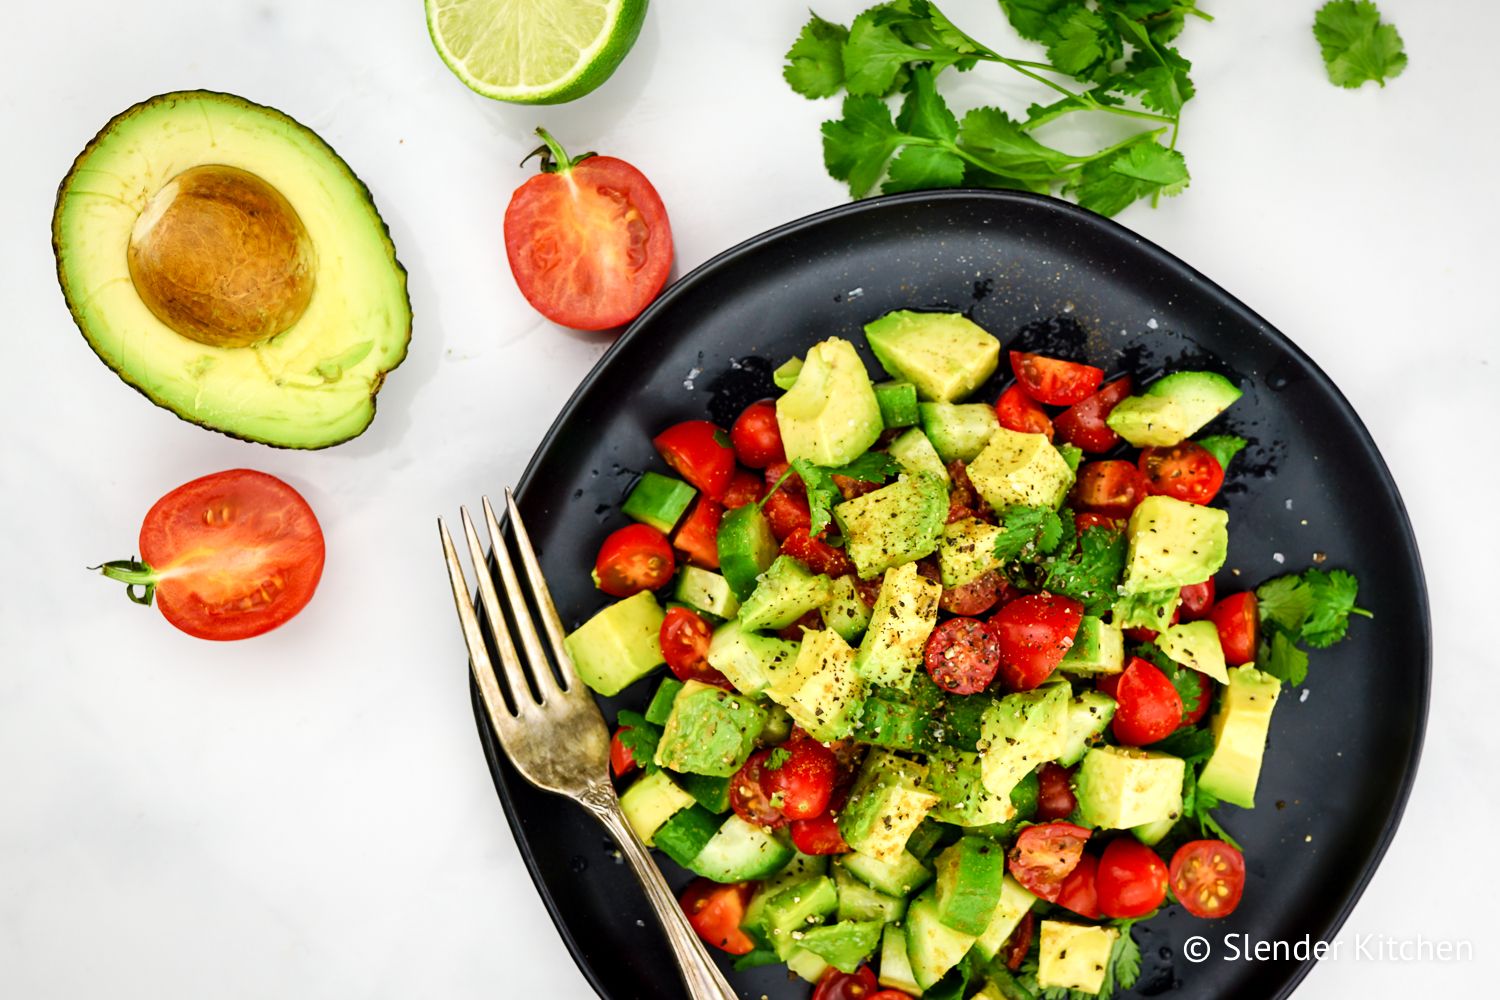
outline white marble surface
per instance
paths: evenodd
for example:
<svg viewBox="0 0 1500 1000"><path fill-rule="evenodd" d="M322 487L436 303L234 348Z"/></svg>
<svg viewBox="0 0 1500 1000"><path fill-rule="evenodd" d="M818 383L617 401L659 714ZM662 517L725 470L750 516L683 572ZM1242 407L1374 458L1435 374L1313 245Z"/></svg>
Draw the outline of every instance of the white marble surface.
<svg viewBox="0 0 1500 1000"><path fill-rule="evenodd" d="M501 257L500 220L533 126L543 122L575 150L594 148L629 158L652 176L672 214L680 273L744 237L845 198L820 165L817 124L833 107L793 96L779 79L779 58L805 17L806 0L655 0L638 47L607 87L567 108L529 109L493 104L466 91L433 55L417 0L7 4L0 44L0 284L6 309L1 508L8 584L0 601L0 997L588 997L530 884L502 817L473 731L460 644L438 554L432 518L514 480L563 400L607 343L546 324L519 298ZM1500 823L1491 757L1498 752L1491 640L1500 476L1492 457L1499 333L1492 299L1499 267L1493 53L1500 12L1485 0L1380 0L1405 36L1412 65L1389 89L1346 92L1328 85L1308 26L1315 1L1203 2L1219 21L1192 25L1184 41L1199 88L1181 139L1195 178L1187 195L1121 220L1194 264L1285 330L1327 370L1363 414L1403 489L1425 556L1437 634L1433 708L1422 772L1398 838L1343 935L1368 934L1472 941L1479 959L1461 963L1331 962L1315 968L1299 996L1461 995L1494 979L1486 956L1498 877L1484 840ZM416 324L410 359L388 380L373 429L352 444L314 455L276 451L203 432L148 404L96 361L72 326L53 278L47 233L55 185L80 147L111 114L160 90L223 88L281 108L318 130L371 186L410 273ZM328 567L315 603L287 628L253 641L219 647L184 637L83 569L132 552L141 514L166 489L208 471L246 464L284 476L307 495L327 529ZM989 0L949 0L952 15L984 37L1006 37ZM1002 77L991 73L958 86L956 104L977 104ZM820 13L846 20L862 2L819 0ZM1339 696L1314 674L1311 697Z"/></svg>

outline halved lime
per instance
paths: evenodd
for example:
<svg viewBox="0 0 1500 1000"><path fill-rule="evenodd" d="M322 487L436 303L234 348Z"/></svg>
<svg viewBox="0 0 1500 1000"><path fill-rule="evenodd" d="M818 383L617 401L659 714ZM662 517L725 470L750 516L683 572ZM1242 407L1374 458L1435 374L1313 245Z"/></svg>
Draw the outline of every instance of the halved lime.
<svg viewBox="0 0 1500 1000"><path fill-rule="evenodd" d="M437 51L446 64L468 87L485 96L514 103L552 104L570 101L595 89L611 75L637 39L645 13L648 0L425 0L427 23Z"/></svg>

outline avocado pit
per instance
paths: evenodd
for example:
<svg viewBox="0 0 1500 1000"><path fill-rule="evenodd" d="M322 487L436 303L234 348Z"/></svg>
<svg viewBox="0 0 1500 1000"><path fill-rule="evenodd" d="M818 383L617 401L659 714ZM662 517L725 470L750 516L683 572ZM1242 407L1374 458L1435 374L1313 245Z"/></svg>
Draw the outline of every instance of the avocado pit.
<svg viewBox="0 0 1500 1000"><path fill-rule="evenodd" d="M172 178L152 197L132 227L127 254L129 273L140 299L157 318L174 331L200 344L222 347L245 347L264 341L290 328L303 315L313 295L315 262L311 240L296 210L277 189L255 174L228 165L208 164L190 168Z"/></svg>

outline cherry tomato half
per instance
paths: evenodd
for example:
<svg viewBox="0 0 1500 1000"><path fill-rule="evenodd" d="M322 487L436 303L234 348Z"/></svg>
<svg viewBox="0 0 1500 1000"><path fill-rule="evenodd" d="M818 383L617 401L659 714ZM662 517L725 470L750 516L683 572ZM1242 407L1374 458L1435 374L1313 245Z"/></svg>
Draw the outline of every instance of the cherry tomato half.
<svg viewBox="0 0 1500 1000"><path fill-rule="evenodd" d="M1000 666L1000 645L994 633L986 623L968 616L946 620L932 632L925 647L924 661L927 672L941 689L954 694L966 695L981 692L990 684Z"/></svg>
<svg viewBox="0 0 1500 1000"><path fill-rule="evenodd" d="M784 541L797 531L809 532L811 521L810 510L806 498L789 492L784 486L766 498L762 510L769 522L774 536L780 541Z"/></svg>
<svg viewBox="0 0 1500 1000"><path fill-rule="evenodd" d="M657 191L640 171L620 158L592 155L572 160L550 136L539 130L551 154L543 159L542 173L526 181L514 193L504 215L504 239L508 263L520 290L529 303L550 320L575 329L600 330L619 326L635 318L658 294L668 278L673 255L673 241L666 211Z"/></svg>
<svg viewBox="0 0 1500 1000"><path fill-rule="evenodd" d="M757 885L752 881L733 884L719 884L704 878L697 878L689 885L680 900L682 908L694 930L704 942L733 955L745 955L754 949L754 942L740 927L748 904Z"/></svg>
<svg viewBox="0 0 1500 1000"><path fill-rule="evenodd" d="M694 502L688 514L675 530L671 539L672 546L689 563L700 568L713 570L719 568L717 537L724 510L722 505L705 496L700 496Z"/></svg>
<svg viewBox="0 0 1500 1000"><path fill-rule="evenodd" d="M1142 450L1138 463L1139 469L1146 478L1151 492L1196 504L1206 504L1214 498L1224 482L1224 471L1217 459L1203 447L1191 441L1184 441L1170 447L1148 447Z"/></svg>
<svg viewBox="0 0 1500 1000"><path fill-rule="evenodd" d="M799 526L793 529L782 542L781 551L806 564L813 572L835 576L854 572L855 568L852 561L844 550L828 544L820 539L811 537L806 527Z"/></svg>
<svg viewBox="0 0 1500 1000"><path fill-rule="evenodd" d="M1053 760L1041 765L1037 772L1039 788L1035 818L1040 821L1065 819L1077 809L1077 801L1071 785L1071 773Z"/></svg>
<svg viewBox="0 0 1500 1000"><path fill-rule="evenodd" d="M740 415L731 428L730 437L736 454L741 464L753 469L763 469L770 465L785 462L786 458L773 400L763 400L750 404Z"/></svg>
<svg viewBox="0 0 1500 1000"><path fill-rule="evenodd" d="M1099 908L1105 916L1112 918L1131 919L1143 916L1160 906L1165 899L1168 880L1168 867L1153 850L1130 835L1116 836L1107 844L1099 860L1096 882Z"/></svg>
<svg viewBox="0 0 1500 1000"><path fill-rule="evenodd" d="M1190 622L1205 619L1210 617L1215 599L1215 581L1211 578L1202 583L1183 586L1180 591L1181 601L1178 607L1180 620Z"/></svg>
<svg viewBox="0 0 1500 1000"><path fill-rule="evenodd" d="M894 989L884 989L870 996L868 1000L913 1000L910 994Z"/></svg>
<svg viewBox="0 0 1500 1000"><path fill-rule="evenodd" d="M779 827L785 825L787 821L781 810L772 800L764 785L765 767L772 753L772 748L764 748L753 753L731 778L729 784L729 799L734 812L742 819L751 824L764 827Z"/></svg>
<svg viewBox="0 0 1500 1000"><path fill-rule="evenodd" d="M659 633L660 646L668 667L677 678L684 681L694 680L731 690L732 686L721 672L709 665L706 658L712 636L712 628L705 619L688 608L674 607L667 609Z"/></svg>
<svg viewBox="0 0 1500 1000"><path fill-rule="evenodd" d="M1014 691L1030 690L1038 686L1050 676L1072 645L1083 616L1083 606L1079 601L1065 596L1043 593L1026 595L1008 603L988 621L998 640L1000 673L1007 686Z"/></svg>
<svg viewBox="0 0 1500 1000"><path fill-rule="evenodd" d="M1069 406L1079 403L1098 389L1103 380L1104 371L1094 366L1052 358L1041 355L1011 350L1009 356L1011 365L1019 384L1030 398L1040 403L1058 406Z"/></svg>
<svg viewBox="0 0 1500 1000"><path fill-rule="evenodd" d="M806 855L831 855L847 853L850 849L839 830L835 817L829 811L815 818L795 821L790 824L789 830L792 841L797 850Z"/></svg>
<svg viewBox="0 0 1500 1000"><path fill-rule="evenodd" d="M1115 406L1130 394L1133 387L1131 377L1125 376L1107 383L1090 396L1071 406L1056 418L1055 424L1058 435L1064 442L1073 444L1086 452L1095 454L1107 451L1119 444L1122 439L1106 424L1106 419Z"/></svg>
<svg viewBox="0 0 1500 1000"><path fill-rule="evenodd" d="M718 500L727 489L735 471L735 454L728 435L719 427L707 420L690 420L669 427L653 438L653 444L666 462L688 482L712 499Z"/></svg>
<svg viewBox="0 0 1500 1000"><path fill-rule="evenodd" d="M675 557L666 537L656 528L643 524L631 524L610 534L602 544L596 560L594 572L596 586L609 595L624 598L646 590L655 590L665 585L675 572Z"/></svg>
<svg viewBox="0 0 1500 1000"><path fill-rule="evenodd" d="M739 507L758 502L761 498L764 490L764 484L762 478L746 470L737 470L732 477L721 501L723 507L728 511Z"/></svg>
<svg viewBox="0 0 1500 1000"><path fill-rule="evenodd" d="M997 571L990 571L970 582L956 587L944 587L939 600L940 609L956 615L972 617L988 611L999 601L1005 588L1005 581Z"/></svg>
<svg viewBox="0 0 1500 1000"><path fill-rule="evenodd" d="M761 783L764 790L774 797L779 796L781 813L789 820L806 820L822 815L827 809L839 771L837 760L831 750L812 738L788 740L781 748L788 756L777 766L773 760L763 766Z"/></svg>
<svg viewBox="0 0 1500 1000"><path fill-rule="evenodd" d="M1017 384L1003 391L995 404L998 421L1002 427L1017 432L1044 434L1050 442L1055 434L1052 423L1042 406L1036 402Z"/></svg>
<svg viewBox="0 0 1500 1000"><path fill-rule="evenodd" d="M1069 494L1069 501L1075 510L1098 514L1114 518L1127 518L1142 499L1149 495L1149 484L1134 464L1123 460L1088 461L1079 468L1076 481Z"/></svg>
<svg viewBox="0 0 1500 1000"><path fill-rule="evenodd" d="M1214 605L1211 617L1217 629L1227 664L1240 665L1251 662L1255 659L1259 636L1259 624L1258 601L1252 590L1223 597Z"/></svg>
<svg viewBox="0 0 1500 1000"><path fill-rule="evenodd" d="M1143 746L1162 740L1178 728L1183 718L1182 702L1171 680L1155 665L1139 657L1131 657L1120 677L1115 695L1118 705L1111 724L1112 732L1120 743L1135 746Z"/></svg>
<svg viewBox="0 0 1500 1000"><path fill-rule="evenodd" d="M1009 871L1020 884L1034 895L1051 902L1057 902L1064 879L1078 864L1091 830L1066 822L1052 822L1028 827L1019 834L1008 858Z"/></svg>
<svg viewBox="0 0 1500 1000"><path fill-rule="evenodd" d="M1056 904L1091 920L1101 919L1101 912L1097 882L1100 861L1094 856L1085 852L1080 858L1078 863L1061 883Z"/></svg>
<svg viewBox="0 0 1500 1000"><path fill-rule="evenodd" d="M610 764L612 773L617 777L622 777L636 768L637 764L630 749L621 741L620 734L630 728L622 726L612 736L610 746Z"/></svg>
<svg viewBox="0 0 1500 1000"><path fill-rule="evenodd" d="M1201 918L1210 919L1227 916L1235 910L1243 895L1245 872L1243 854L1222 840L1199 840L1186 843L1176 851L1170 865L1169 876L1174 895L1190 913Z"/></svg>
<svg viewBox="0 0 1500 1000"><path fill-rule="evenodd" d="M820 978L811 1000L870 1000L879 988L875 975L868 966L861 966L856 973L850 974L831 968Z"/></svg>

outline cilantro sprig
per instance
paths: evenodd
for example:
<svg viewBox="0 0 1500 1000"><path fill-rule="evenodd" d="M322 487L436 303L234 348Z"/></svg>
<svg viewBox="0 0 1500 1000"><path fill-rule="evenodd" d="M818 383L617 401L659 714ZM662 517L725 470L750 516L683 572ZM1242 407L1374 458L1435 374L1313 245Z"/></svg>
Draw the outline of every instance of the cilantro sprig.
<svg viewBox="0 0 1500 1000"><path fill-rule="evenodd" d="M661 769L655 762L656 749L663 731L662 727L649 722L639 713L628 710L621 710L617 715L617 734L620 742L631 754L633 760L648 775Z"/></svg>
<svg viewBox="0 0 1500 1000"><path fill-rule="evenodd" d="M1316 13L1312 31L1320 46L1330 82L1353 90L1372 80L1384 88L1386 80L1398 76L1408 64L1402 37L1393 25L1383 22L1375 4L1366 0L1331 0Z"/></svg>
<svg viewBox="0 0 1500 1000"><path fill-rule="evenodd" d="M1058 512L1046 507L1011 505L1000 511L999 526L1003 529L995 544L995 556L1008 564L1024 555L1049 554L1058 549L1064 534L1064 521Z"/></svg>
<svg viewBox="0 0 1500 1000"><path fill-rule="evenodd" d="M1262 626L1261 644L1257 654L1257 667L1294 687L1304 682L1308 667L1308 656L1298 643L1317 648L1326 648L1346 637L1350 615L1373 617L1370 611L1357 606L1358 580L1351 574L1342 570L1325 571L1312 568L1302 573L1273 578L1257 588L1256 594Z"/></svg>
<svg viewBox="0 0 1500 1000"><path fill-rule="evenodd" d="M1077 538L1077 548L1060 549L1058 558L1049 564L1044 585L1046 590L1072 597L1084 603L1086 613L1099 615L1112 606L1116 597L1116 590L1124 574L1128 546L1123 532L1095 525L1085 529Z"/></svg>
<svg viewBox="0 0 1500 1000"><path fill-rule="evenodd" d="M801 479L806 489L810 513L810 535L818 537L831 521L831 510L843 497L834 476L871 483L883 483L899 473L900 467L898 462L886 453L870 451L841 467L818 466L803 458L794 459L790 464L792 469Z"/></svg>

